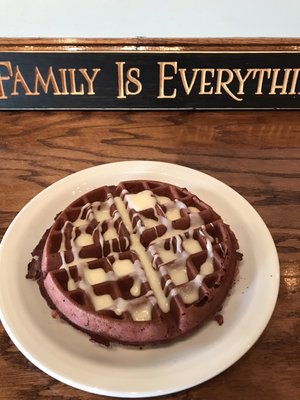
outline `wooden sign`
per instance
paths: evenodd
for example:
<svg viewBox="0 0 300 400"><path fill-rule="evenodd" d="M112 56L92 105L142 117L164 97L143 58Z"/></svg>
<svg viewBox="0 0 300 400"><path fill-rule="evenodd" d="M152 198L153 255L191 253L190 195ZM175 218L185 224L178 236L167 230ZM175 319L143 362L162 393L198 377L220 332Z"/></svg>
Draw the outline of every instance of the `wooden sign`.
<svg viewBox="0 0 300 400"><path fill-rule="evenodd" d="M122 109L152 110L161 109L300 109L300 50L297 39L283 41L235 40L204 41L204 40L169 41L161 39L156 41L131 39L123 42L113 40L91 41L87 40L82 43L69 40L54 41L44 40L31 42L30 47L22 41L13 42L8 40L0 43L0 110L11 109L22 110L29 109L85 109L89 110Z"/></svg>

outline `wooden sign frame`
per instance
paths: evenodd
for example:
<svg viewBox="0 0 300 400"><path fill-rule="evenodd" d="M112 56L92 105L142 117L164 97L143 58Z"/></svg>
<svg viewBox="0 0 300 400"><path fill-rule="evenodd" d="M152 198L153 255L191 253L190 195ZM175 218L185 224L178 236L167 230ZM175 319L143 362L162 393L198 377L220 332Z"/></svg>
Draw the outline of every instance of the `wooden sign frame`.
<svg viewBox="0 0 300 400"><path fill-rule="evenodd" d="M0 110L60 110L64 109L107 110L167 110L248 109L300 109L300 38L266 39L147 39L143 38L127 39L65 39L0 39Z"/></svg>

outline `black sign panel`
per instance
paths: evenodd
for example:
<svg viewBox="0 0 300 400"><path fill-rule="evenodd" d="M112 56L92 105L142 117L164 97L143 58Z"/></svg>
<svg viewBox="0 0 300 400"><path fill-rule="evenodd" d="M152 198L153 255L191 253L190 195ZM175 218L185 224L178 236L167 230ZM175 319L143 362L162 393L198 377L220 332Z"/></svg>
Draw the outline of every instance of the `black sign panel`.
<svg viewBox="0 0 300 400"><path fill-rule="evenodd" d="M0 109L162 109L293 109L300 108L300 52L150 52L66 52L0 52Z"/></svg>

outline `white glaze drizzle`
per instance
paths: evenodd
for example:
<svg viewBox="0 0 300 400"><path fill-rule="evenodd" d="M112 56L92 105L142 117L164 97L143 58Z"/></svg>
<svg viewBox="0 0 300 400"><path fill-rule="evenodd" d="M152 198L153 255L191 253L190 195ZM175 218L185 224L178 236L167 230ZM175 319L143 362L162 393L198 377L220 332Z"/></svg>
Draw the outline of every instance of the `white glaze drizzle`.
<svg viewBox="0 0 300 400"><path fill-rule="evenodd" d="M138 321L151 319L152 306L157 303L163 312L169 312L171 298L178 294L187 305L199 299L198 291L204 276L213 272L213 253L212 246L213 238L204 230L204 222L197 207L188 207L182 202L176 199L174 201L164 196L154 196L151 191L145 190L136 194L130 194L124 189L120 197L113 198L109 193L106 202L87 203L81 209L80 214L72 226L80 228L80 234L75 240L75 228L72 229L71 248L74 260L70 263L66 263L64 256L65 247L65 230L68 223L67 221L61 230L62 238L60 249L62 263L61 267L67 271L68 277L68 290L72 291L79 287L87 293L93 304L96 311L104 309L112 310L119 315L125 311L129 311L133 319ZM93 236L96 229L99 233L99 242L102 247L105 240L109 240L112 250L112 239L118 236L121 224L116 232L115 223L119 217L130 234L131 250L137 253L139 259L132 263L129 259L119 260L118 255L114 253L115 260L112 266L113 271L106 272L101 268L89 269L87 262L95 259L83 259L78 256L82 247L93 243ZM92 286L98 283L115 280L126 275L133 276L133 284L130 290L132 296L136 297L140 296L141 283L147 280L152 290L145 295L148 301L126 300L120 298L114 299L109 295L95 295ZM201 266L198 274L193 280L189 281L186 268L186 261L189 256L202 250L199 242L189 236L195 229L199 229L200 234L206 239L207 260ZM149 247L147 252L140 242L139 236L146 228L155 227L159 224L166 225L167 232L154 240ZM186 233L186 230L174 230L171 222L181 217L180 210L186 208L190 219L190 225L187 237L183 240L181 234ZM150 208L154 209L156 219L148 218L136 213L132 217L138 220L134 229L125 204L137 212ZM170 238L175 238L175 252L164 248L158 243ZM75 283L68 268L73 265L77 265L79 274L81 279ZM92 235L86 233L88 222L94 218L99 222ZM154 205L163 205L166 210L166 217L157 213ZM159 267L159 273L153 268L152 264L157 262L159 256L163 263ZM162 290L160 276L170 275ZM103 235L101 225L104 219L108 222L108 228ZM179 287L173 288L166 297L167 288L172 283ZM112 203L117 207L111 216L110 210ZM86 210L86 217L82 217Z"/></svg>
<svg viewBox="0 0 300 400"><path fill-rule="evenodd" d="M119 213L128 231L132 233L130 234L131 244L131 250L135 251L142 265L148 280L150 286L157 300L159 306L163 312L169 312L169 303L162 290L160 282L160 278L156 271L153 268L151 260L148 254L141 243L139 237L133 233L133 229L132 224L129 217L129 213L126 208L124 202L120 197L116 197L114 200ZM148 204L145 204L145 199L143 198L144 207L148 208ZM128 199L129 195L125 195L124 198Z"/></svg>

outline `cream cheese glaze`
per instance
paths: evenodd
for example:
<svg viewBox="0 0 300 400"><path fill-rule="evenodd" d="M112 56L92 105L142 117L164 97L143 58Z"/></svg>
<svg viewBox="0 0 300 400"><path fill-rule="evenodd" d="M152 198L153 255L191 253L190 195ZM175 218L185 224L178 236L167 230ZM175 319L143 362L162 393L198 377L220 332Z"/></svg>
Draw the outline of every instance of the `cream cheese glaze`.
<svg viewBox="0 0 300 400"><path fill-rule="evenodd" d="M180 295L184 303L189 304L197 300L198 291L204 276L213 272L213 263L212 238L204 231L204 222L196 207L188 207L180 201L173 201L165 196L154 196L151 191L145 190L136 194L128 194L124 189L120 196L110 197L104 202L95 202L91 204L86 204L82 207L77 219L73 222L73 226L79 228L80 234L76 237L72 229L71 246L73 258L72 263L66 263L63 255L66 248L65 239L65 232L68 222L61 229L62 239L60 249L62 261L62 267L68 272L68 290L72 291L79 287L87 293L96 311L104 309L113 310L117 315L125 311L130 311L133 320L151 320L151 308L156 303L165 314L170 311L170 301L173 296ZM134 263L129 259L116 259L112 264L113 272L107 273L101 268L89 269L88 262L95 259L80 258L79 254L82 247L93 244L93 235L85 231L91 218L95 218L98 222L107 221L107 231L102 232L100 222L97 227L101 246L106 241L110 241L118 236L114 223L120 217L130 235L130 250L136 253L139 260ZM109 295L95 295L92 286L101 283L119 279L125 276L133 276L133 282L129 292L135 297L140 296L141 282L145 281L144 273L151 289L149 293L150 301L140 303L134 300L114 299ZM199 270L199 275L186 285L189 280L186 268L186 262L189 256L203 250L198 241L192 238L192 231L197 228L206 241L207 258ZM165 216L159 214L155 210L155 219L141 216L137 229L133 228L130 216L130 210L138 212L148 209L155 209L155 205L162 205L166 208ZM157 226L161 224L166 227L166 232L151 242L148 250L141 244L140 235L145 229ZM190 219L188 237L183 236L188 232L184 229L174 229L171 223L181 217L180 210L186 208ZM72 265L78 265L79 274L81 279L76 283L68 270ZM165 249L163 245L167 238L176 238L175 251ZM167 288L170 283L183 286L179 288L173 288L167 296ZM161 283L161 276L169 274L170 278L163 287ZM159 258L161 262L157 270L153 264ZM114 203L116 209L111 217L111 207Z"/></svg>

